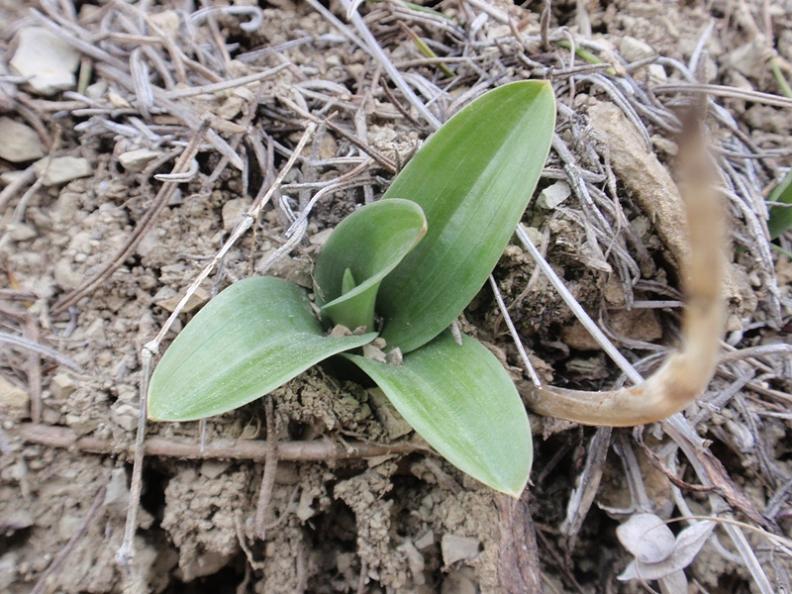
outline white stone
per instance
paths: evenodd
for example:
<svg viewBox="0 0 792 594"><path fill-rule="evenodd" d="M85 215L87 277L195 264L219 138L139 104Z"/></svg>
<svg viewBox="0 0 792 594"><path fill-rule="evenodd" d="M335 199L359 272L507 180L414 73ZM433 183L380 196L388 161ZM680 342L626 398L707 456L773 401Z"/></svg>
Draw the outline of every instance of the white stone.
<svg viewBox="0 0 792 594"><path fill-rule="evenodd" d="M313 245L321 247L327 241L334 230L333 228L328 228L314 234L309 238L309 242Z"/></svg>
<svg viewBox="0 0 792 594"><path fill-rule="evenodd" d="M161 156L161 153L147 149L137 149L122 153L118 158L125 170L132 172L140 172L147 166L149 162Z"/></svg>
<svg viewBox="0 0 792 594"><path fill-rule="evenodd" d="M36 230L31 226L24 223L10 223L8 227L8 232L11 239L17 242L26 241L35 237L37 234Z"/></svg>
<svg viewBox="0 0 792 594"><path fill-rule="evenodd" d="M763 71L766 59L764 45L755 41L752 41L748 43L738 47L727 54L727 58L726 63L734 68L742 74L746 76L754 76Z"/></svg>
<svg viewBox="0 0 792 594"><path fill-rule="evenodd" d="M76 389L76 384L70 375L64 372L58 372L52 379L50 383L50 390L55 398L59 400L66 400Z"/></svg>
<svg viewBox="0 0 792 594"><path fill-rule="evenodd" d="M134 431L137 425L138 410L136 407L129 404L120 404L111 408L111 413L110 415L113 422L129 432Z"/></svg>
<svg viewBox="0 0 792 594"><path fill-rule="evenodd" d="M619 51L623 58L628 62L634 62L654 56L656 53L650 45L636 38L629 36L622 37L619 47Z"/></svg>
<svg viewBox="0 0 792 594"><path fill-rule="evenodd" d="M667 81L667 74L664 67L660 64L651 64L648 66L649 80L652 84L665 84Z"/></svg>
<svg viewBox="0 0 792 594"><path fill-rule="evenodd" d="M106 92L108 87L107 82L102 80L92 84L87 87L85 92L86 96L95 99L101 99Z"/></svg>
<svg viewBox="0 0 792 594"><path fill-rule="evenodd" d="M15 508L12 506L3 516L2 523L5 527L5 529L11 532L28 528L34 525L34 520L31 512L23 508Z"/></svg>
<svg viewBox="0 0 792 594"><path fill-rule="evenodd" d="M199 471L202 476L210 479L214 479L218 477L230 467L230 463L225 461L211 460L206 460L201 465Z"/></svg>
<svg viewBox="0 0 792 594"><path fill-rule="evenodd" d="M29 77L27 83L33 91L42 95L51 95L57 92L74 88L76 83L74 72L79 64L80 58L79 52L56 35L43 27L28 27L19 31L17 38L18 44L16 52L10 62L12 69L21 76Z"/></svg>
<svg viewBox="0 0 792 594"><path fill-rule="evenodd" d="M46 154L45 149L37 133L30 127L7 117L0 117L0 158L15 163L30 161L41 158Z"/></svg>
<svg viewBox="0 0 792 594"><path fill-rule="evenodd" d="M418 538L415 542L415 546L420 550L424 550L434 545L435 541L434 532L429 530Z"/></svg>
<svg viewBox="0 0 792 594"><path fill-rule="evenodd" d="M123 515L126 511L129 500L129 489L127 485L127 478L125 468L116 468L111 473L110 480L108 483L104 501L105 506L107 507L118 516Z"/></svg>
<svg viewBox="0 0 792 594"><path fill-rule="evenodd" d="M441 550L444 563L446 567L458 561L471 559L478 555L479 551L479 540L475 538L462 536L453 534L444 534L441 541Z"/></svg>
<svg viewBox="0 0 792 594"><path fill-rule="evenodd" d="M90 176L92 173L92 168L88 160L83 158L67 156L62 157L46 158L37 161L34 165L34 169L41 179L44 186L48 186L61 185L78 178Z"/></svg>
<svg viewBox="0 0 792 594"><path fill-rule="evenodd" d="M0 417L15 419L20 419L26 417L28 413L30 398L26 391L11 383L0 375Z"/></svg>
<svg viewBox="0 0 792 594"><path fill-rule="evenodd" d="M571 195L571 187L564 181L557 181L541 191L538 201L538 205L543 208L550 210L557 208L562 203Z"/></svg>
<svg viewBox="0 0 792 594"><path fill-rule="evenodd" d="M6 591L10 591L11 586L16 582L17 576L17 553L12 551L4 554L0 559L0 590Z"/></svg>
<svg viewBox="0 0 792 594"><path fill-rule="evenodd" d="M538 228L534 227L524 227L525 231L528 238L535 247L540 247L543 241L543 233Z"/></svg>
<svg viewBox="0 0 792 594"><path fill-rule="evenodd" d="M224 202L222 209L222 215L223 227L225 231L231 231L241 221L251 204L250 200L243 198L235 198Z"/></svg>
<svg viewBox="0 0 792 594"><path fill-rule="evenodd" d="M56 283L65 290L69 290L77 288L83 282L83 276L73 268L72 260L66 256L57 261L53 269L53 273Z"/></svg>

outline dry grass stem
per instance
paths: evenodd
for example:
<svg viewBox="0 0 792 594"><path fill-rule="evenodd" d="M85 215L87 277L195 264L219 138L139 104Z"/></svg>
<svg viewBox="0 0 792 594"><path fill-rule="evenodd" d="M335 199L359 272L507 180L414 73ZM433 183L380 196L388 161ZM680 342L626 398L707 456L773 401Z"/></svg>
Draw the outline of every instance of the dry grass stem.
<svg viewBox="0 0 792 594"><path fill-rule="evenodd" d="M689 259L682 263L687 300L683 316L682 343L679 351L669 356L663 366L643 382L633 387L610 391L591 392L554 388L535 388L527 394L530 406L536 412L589 425L632 426L663 420L686 407L705 390L714 373L725 315L722 293L725 230L721 205L713 188L713 177L706 172L712 168L703 141L688 136L681 149L680 162L684 163L687 179L683 192L687 215L690 250Z"/></svg>

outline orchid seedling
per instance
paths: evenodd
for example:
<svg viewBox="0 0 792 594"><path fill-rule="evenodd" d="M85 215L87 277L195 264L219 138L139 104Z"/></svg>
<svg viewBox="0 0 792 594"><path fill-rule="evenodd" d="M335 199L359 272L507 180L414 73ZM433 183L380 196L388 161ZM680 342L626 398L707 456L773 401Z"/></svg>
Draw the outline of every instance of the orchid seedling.
<svg viewBox="0 0 792 594"><path fill-rule="evenodd" d="M494 489L518 496L527 482L532 459L530 426L523 402L506 370L488 349L470 336L455 340L447 330L482 287L510 239L532 195L549 152L555 121L555 100L547 82L525 81L504 85L477 98L434 133L397 176L382 199L357 210L340 223L323 246L314 265L314 302L304 289L274 277L254 277L237 282L218 294L190 321L163 356L151 379L147 412L152 419L176 421L194 420L224 413L261 397L323 360L339 354L365 372L385 394L399 413L430 445L454 465ZM387 362L365 357L359 349L378 338L385 340L384 352L401 354Z"/></svg>
<svg viewBox="0 0 792 594"><path fill-rule="evenodd" d="M448 329L480 290L512 236L533 193L548 154L555 126L555 100L547 82L525 81L504 85L477 98L435 132L394 180L382 199L357 210L338 225L322 248L315 263L313 301L307 290L275 277L252 277L233 284L208 303L187 325L164 354L152 377L148 395L148 412L151 419L173 421L197 420L230 411L269 393L321 361L338 355L359 368L382 390L395 408L426 442L456 467L494 489L518 497L527 483L532 461L532 441L526 408L509 374L491 351L473 337L453 335ZM539 409L557 395L569 402L568 392L545 387L531 392L528 399ZM624 425L618 410L610 409L611 419L593 415L588 423ZM379 350L362 348L373 343L389 356L365 356Z"/></svg>

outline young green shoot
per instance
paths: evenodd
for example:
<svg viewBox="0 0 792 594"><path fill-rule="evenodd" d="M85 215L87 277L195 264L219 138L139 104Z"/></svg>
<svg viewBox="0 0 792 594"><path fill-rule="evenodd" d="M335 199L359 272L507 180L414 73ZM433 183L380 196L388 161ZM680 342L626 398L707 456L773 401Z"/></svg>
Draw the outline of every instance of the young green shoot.
<svg viewBox="0 0 792 594"><path fill-rule="evenodd" d="M527 81L507 84L478 98L443 125L412 158L380 201L364 206L340 222L323 246L314 267L314 308L306 291L288 282L270 277L253 277L235 283L215 297L189 323L164 354L151 379L147 409L152 419L176 421L194 420L230 411L274 390L318 362L342 353L378 385L405 419L436 450L457 467L492 488L518 497L527 482L532 462L532 443L527 411L511 379L496 357L476 340L465 336L459 345L446 330L480 290L509 241L533 193L548 154L555 125L555 100L548 82ZM360 349L378 336L386 341L385 351L399 353L384 363L362 356Z"/></svg>

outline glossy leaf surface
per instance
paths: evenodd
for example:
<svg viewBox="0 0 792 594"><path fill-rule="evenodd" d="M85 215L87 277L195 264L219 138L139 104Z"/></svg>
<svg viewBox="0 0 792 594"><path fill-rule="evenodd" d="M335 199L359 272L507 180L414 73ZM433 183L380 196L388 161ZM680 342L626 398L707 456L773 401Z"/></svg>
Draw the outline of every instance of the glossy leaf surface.
<svg viewBox="0 0 792 594"><path fill-rule="evenodd" d="M775 239L792 227L792 171L790 171L773 191L768 198L770 201L782 203L782 205L772 206L769 211L768 227L771 239Z"/></svg>
<svg viewBox="0 0 792 594"><path fill-rule="evenodd" d="M425 346L405 356L402 365L396 366L349 354L342 355L356 364L375 381L403 417L430 445L455 466L490 487L518 497L528 480L532 459L532 446L530 426L524 406L511 379L496 357L475 339L464 337L460 347L447 331Z"/></svg>
<svg viewBox="0 0 792 594"><path fill-rule="evenodd" d="M318 256L314 272L315 291L317 304L321 306L322 317L352 329L362 326L372 329L378 290L382 281L423 237L426 232L426 220L420 206L410 200L387 200L366 205L343 220L331 234ZM343 289L353 287L347 291Z"/></svg>
<svg viewBox="0 0 792 594"><path fill-rule="evenodd" d="M290 283L273 277L252 277L233 284L215 297L187 324L165 353L151 378L148 401L148 415L154 420L187 421L217 415L237 408L273 390L317 363L339 352L361 346L374 339L377 334L337 337L326 336L312 311L305 291Z"/></svg>
<svg viewBox="0 0 792 594"><path fill-rule="evenodd" d="M428 222L428 234L382 282L376 310L386 319L383 334L389 345L408 352L426 343L441 332L462 312L482 286L504 250L532 195L548 154L555 123L555 103L552 89L547 82L523 81L505 85L483 95L459 112L432 135L397 177L385 194L385 198L405 198L417 202L422 208Z"/></svg>

